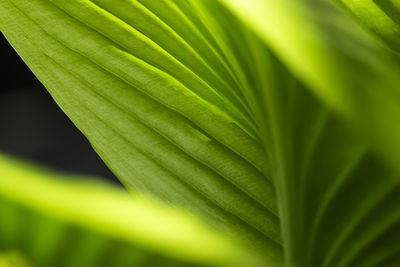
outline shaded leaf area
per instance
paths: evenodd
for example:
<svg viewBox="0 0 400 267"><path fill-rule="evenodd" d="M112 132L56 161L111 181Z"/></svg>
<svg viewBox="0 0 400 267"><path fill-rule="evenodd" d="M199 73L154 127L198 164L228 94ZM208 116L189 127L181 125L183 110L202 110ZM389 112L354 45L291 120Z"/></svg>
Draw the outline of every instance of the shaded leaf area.
<svg viewBox="0 0 400 267"><path fill-rule="evenodd" d="M63 175L11 159L0 155L0 166L2 170L0 176L0 262L24 266L86 266L248 266L258 266L258 259L235 245L223 236L212 231L201 222L185 213L140 198L135 200L125 191L104 182L73 179L66 180Z"/></svg>
<svg viewBox="0 0 400 267"><path fill-rule="evenodd" d="M271 167L269 176L273 177L278 193L286 266L384 266L386 261L396 260L400 252L398 246L400 223L400 197L399 176L379 160L373 152L354 131L328 108L309 92L308 88L291 73L261 40L240 23L235 16L226 11L224 7L212 0L205 0L197 5L214 36L218 41L233 66L237 66L237 73L242 75L241 80L248 101L256 118L267 153L268 161Z"/></svg>
<svg viewBox="0 0 400 267"><path fill-rule="evenodd" d="M299 80L303 82L311 92L349 123L361 136L367 140L386 162L399 172L400 145L399 124L397 120L400 116L400 100L398 56L387 49L363 29L352 16L339 8L335 1L322 0L304 0L293 3L291 0L275 1L252 0L248 2L244 0L225 0L226 5L238 15L276 54ZM359 6L370 1L344 1ZM376 18L370 15L372 21Z"/></svg>
<svg viewBox="0 0 400 267"><path fill-rule="evenodd" d="M364 1L344 0L339 1L352 13L358 18L361 23L377 35L390 47L398 52L400 49L400 3L395 0L370 0Z"/></svg>

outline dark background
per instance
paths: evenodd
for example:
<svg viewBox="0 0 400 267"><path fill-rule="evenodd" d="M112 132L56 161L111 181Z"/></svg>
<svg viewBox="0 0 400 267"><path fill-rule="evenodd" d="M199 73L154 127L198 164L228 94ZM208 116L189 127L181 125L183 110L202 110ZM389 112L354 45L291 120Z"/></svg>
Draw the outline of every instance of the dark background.
<svg viewBox="0 0 400 267"><path fill-rule="evenodd" d="M93 174L114 181L118 181L94 151L87 140L77 129L69 119L59 108L45 89L9 44L0 32L0 66L1 72L0 95L0 151L47 165L51 167L65 172L74 173Z"/></svg>

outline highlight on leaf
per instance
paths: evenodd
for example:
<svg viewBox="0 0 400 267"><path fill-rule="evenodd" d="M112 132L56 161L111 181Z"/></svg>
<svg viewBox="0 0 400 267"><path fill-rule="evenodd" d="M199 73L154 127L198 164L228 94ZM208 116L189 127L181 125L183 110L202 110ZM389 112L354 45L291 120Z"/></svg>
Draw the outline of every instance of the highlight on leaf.
<svg viewBox="0 0 400 267"><path fill-rule="evenodd" d="M145 196L136 196L134 200L126 191L105 182L98 181L89 177L69 176L18 160L4 155L0 155L0 227L0 263L4 262L4 266L26 267L31 266L194 266L241 266L249 264L253 266L260 266L260 259L224 235L216 232L197 218L181 210L158 203Z"/></svg>

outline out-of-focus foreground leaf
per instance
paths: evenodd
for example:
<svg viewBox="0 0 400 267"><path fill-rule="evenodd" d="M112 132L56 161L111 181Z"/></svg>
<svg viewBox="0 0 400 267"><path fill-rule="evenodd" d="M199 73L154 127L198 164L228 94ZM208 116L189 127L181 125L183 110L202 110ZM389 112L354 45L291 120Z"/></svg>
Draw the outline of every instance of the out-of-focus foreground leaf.
<svg viewBox="0 0 400 267"><path fill-rule="evenodd" d="M268 164L249 105L243 97L237 78L214 42L187 1L119 1L98 1L76 0L71 1L51 0L14 1L0 0L0 23L5 36L50 92L57 102L89 139L96 150L125 185L132 190L151 193L172 204L182 206L206 218L217 227L245 240L253 247L270 256L272 261L280 261L282 253L279 223L274 186L267 174Z"/></svg>
<svg viewBox="0 0 400 267"><path fill-rule="evenodd" d="M53 172L0 155L0 262L5 266L25 267L64 266L83 267L96 266L224 266L240 266L257 265L258 260L221 235L216 233L197 219L181 211L167 207L140 197L133 198L124 190L99 181L69 177Z"/></svg>

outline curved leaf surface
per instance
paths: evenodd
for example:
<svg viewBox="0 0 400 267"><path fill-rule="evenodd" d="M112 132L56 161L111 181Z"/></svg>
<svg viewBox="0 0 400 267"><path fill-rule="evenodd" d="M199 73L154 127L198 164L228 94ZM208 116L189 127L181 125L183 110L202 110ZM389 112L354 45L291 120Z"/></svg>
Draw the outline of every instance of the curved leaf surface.
<svg viewBox="0 0 400 267"><path fill-rule="evenodd" d="M248 111L248 105L238 89L239 85L224 59L210 43L209 37L196 27L177 5L168 1L129 1L116 5L108 1L8 1L1 1L0 20L4 34L51 93L57 102L76 124L88 137L94 147L125 185L132 190L152 193L173 204L183 206L209 219L214 225L246 240L255 247L268 250L272 258L280 259L281 252L279 223L274 186L266 175L268 167L266 157L256 131L256 125ZM173 17L196 29L194 34L172 29L167 18L158 13L161 9L177 15Z"/></svg>

